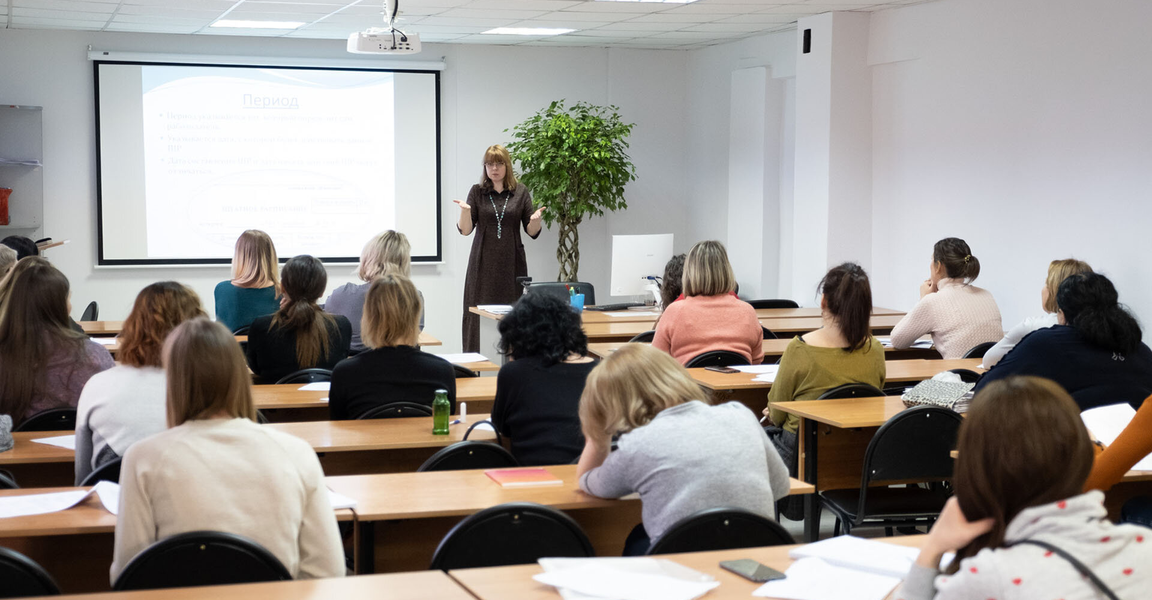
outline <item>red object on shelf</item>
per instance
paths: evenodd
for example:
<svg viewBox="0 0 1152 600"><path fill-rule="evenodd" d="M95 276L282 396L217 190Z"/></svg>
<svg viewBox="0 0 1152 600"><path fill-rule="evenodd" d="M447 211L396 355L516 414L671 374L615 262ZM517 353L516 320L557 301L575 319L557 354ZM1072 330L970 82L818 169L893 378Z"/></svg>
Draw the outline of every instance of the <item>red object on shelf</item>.
<svg viewBox="0 0 1152 600"><path fill-rule="evenodd" d="M12 191L10 188L0 188L0 226L6 226L10 224L9 209L9 197Z"/></svg>

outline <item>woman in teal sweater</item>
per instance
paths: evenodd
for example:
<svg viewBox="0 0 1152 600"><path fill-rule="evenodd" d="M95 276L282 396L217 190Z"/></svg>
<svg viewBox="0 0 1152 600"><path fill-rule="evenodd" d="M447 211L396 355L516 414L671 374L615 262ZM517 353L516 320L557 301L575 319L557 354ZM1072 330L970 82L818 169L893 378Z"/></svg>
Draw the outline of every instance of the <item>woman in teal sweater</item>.
<svg viewBox="0 0 1152 600"><path fill-rule="evenodd" d="M247 230L237 239L232 266L232 280L219 282L214 291L216 320L233 332L242 327L250 326L256 317L274 313L280 308L279 291L278 258L272 240L265 232L257 230Z"/></svg>

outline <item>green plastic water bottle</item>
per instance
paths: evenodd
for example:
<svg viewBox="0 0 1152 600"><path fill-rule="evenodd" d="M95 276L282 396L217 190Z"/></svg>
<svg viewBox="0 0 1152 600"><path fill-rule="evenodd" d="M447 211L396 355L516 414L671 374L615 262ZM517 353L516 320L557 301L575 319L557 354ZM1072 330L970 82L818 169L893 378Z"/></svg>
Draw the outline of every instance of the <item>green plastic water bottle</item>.
<svg viewBox="0 0 1152 600"><path fill-rule="evenodd" d="M433 413L433 435L449 435L450 403L445 389L439 389L435 391L434 401L432 405Z"/></svg>

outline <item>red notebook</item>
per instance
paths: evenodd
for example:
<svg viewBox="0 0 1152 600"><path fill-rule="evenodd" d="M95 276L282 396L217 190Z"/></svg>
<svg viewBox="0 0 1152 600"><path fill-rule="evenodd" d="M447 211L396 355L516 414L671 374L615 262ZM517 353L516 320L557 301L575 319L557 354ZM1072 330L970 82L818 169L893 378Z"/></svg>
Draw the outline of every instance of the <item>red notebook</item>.
<svg viewBox="0 0 1152 600"><path fill-rule="evenodd" d="M548 486L561 485L562 481L543 468L522 468L518 469L497 469L484 471L487 476L505 488L514 487Z"/></svg>

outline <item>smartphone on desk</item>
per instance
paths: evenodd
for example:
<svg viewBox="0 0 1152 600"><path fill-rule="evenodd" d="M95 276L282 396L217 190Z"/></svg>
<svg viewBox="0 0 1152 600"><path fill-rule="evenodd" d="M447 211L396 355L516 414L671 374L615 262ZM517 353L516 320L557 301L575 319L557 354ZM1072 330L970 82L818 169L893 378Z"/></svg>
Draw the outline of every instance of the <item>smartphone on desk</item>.
<svg viewBox="0 0 1152 600"><path fill-rule="evenodd" d="M731 367L719 366L708 366L704 368L707 370L721 373L730 374L739 373L739 370Z"/></svg>
<svg viewBox="0 0 1152 600"><path fill-rule="evenodd" d="M738 559L740 560L722 561L719 564L720 567L751 581L758 583L762 583L785 578L785 574L778 571L751 559Z"/></svg>

